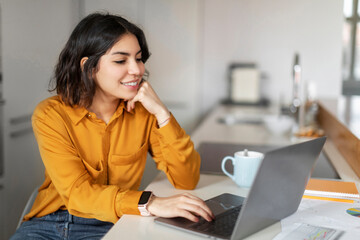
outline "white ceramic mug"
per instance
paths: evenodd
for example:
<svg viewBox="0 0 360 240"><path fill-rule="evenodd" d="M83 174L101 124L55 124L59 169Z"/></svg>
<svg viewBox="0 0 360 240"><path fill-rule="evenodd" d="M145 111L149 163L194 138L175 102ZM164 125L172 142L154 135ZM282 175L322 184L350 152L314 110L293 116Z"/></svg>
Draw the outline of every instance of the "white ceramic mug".
<svg viewBox="0 0 360 240"><path fill-rule="evenodd" d="M243 187L251 187L256 174L264 155L263 153L251 151L244 150L244 151L235 152L234 157L230 156L226 156L222 161L222 171L234 181L238 186ZM225 169L225 165L227 160L231 160L234 168L233 174L231 174Z"/></svg>

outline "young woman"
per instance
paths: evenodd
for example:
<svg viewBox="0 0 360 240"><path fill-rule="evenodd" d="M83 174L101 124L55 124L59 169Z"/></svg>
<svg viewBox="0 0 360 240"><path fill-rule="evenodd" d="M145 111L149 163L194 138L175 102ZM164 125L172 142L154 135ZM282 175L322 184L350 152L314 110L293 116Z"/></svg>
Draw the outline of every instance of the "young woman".
<svg viewBox="0 0 360 240"><path fill-rule="evenodd" d="M78 239L101 238L123 214L136 214L169 217L181 216L195 222L201 217L209 221L213 220L213 214L202 200L188 193L169 197L157 197L154 193L138 191L145 166L147 151L151 154L159 169L165 172L169 180L176 188L187 189L194 189L199 179L200 158L188 136L162 102L149 83L143 79L145 71L144 64L150 56L143 31L120 16L96 13L86 17L77 25L60 55L55 71L54 85L57 95L42 101L35 109L32 119L33 128L45 168L45 180L41 187L31 210L25 217L24 222L11 239L41 238L46 239L61 238Z"/></svg>

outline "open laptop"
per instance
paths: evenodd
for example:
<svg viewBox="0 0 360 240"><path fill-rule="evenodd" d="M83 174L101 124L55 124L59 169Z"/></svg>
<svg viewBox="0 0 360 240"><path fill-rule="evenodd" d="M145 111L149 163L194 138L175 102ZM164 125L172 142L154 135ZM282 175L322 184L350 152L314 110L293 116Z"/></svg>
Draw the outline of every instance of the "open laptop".
<svg viewBox="0 0 360 240"><path fill-rule="evenodd" d="M264 228L273 224L295 212L298 208L313 166L321 151L327 137L323 137L301 143L292 145L267 152L264 157L248 195L246 199L242 197L226 193L207 200L206 202L215 215L216 219L211 222L207 222L203 219L197 223L192 222L184 218L156 218L155 222L179 229L215 239L242 239Z"/></svg>

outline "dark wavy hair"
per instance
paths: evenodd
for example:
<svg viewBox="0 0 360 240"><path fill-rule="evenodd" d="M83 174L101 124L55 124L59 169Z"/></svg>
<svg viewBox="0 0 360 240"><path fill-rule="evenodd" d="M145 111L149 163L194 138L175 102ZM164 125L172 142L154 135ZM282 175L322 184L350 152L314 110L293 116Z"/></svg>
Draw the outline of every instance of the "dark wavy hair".
<svg viewBox="0 0 360 240"><path fill-rule="evenodd" d="M142 52L141 56L144 63L146 62L150 55L144 34L142 30L134 24L119 16L106 13L93 13L82 19L72 32L68 41L59 56L58 62L55 67L54 76L50 82L49 89L50 93L56 90L56 92L66 104L73 106L77 105L79 106L88 107L91 105L95 91L95 82L93 78L93 73L97 72L99 59L125 34L133 34L137 39ZM88 57L82 68L80 62L83 57Z"/></svg>

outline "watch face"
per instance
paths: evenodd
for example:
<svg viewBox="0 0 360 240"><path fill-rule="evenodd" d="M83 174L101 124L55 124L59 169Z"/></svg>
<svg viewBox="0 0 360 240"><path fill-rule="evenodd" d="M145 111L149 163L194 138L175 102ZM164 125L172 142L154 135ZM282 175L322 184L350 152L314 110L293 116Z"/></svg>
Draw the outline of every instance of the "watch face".
<svg viewBox="0 0 360 240"><path fill-rule="evenodd" d="M153 192L148 191L144 191L142 194L138 203L138 205L142 205L147 203L152 193Z"/></svg>

